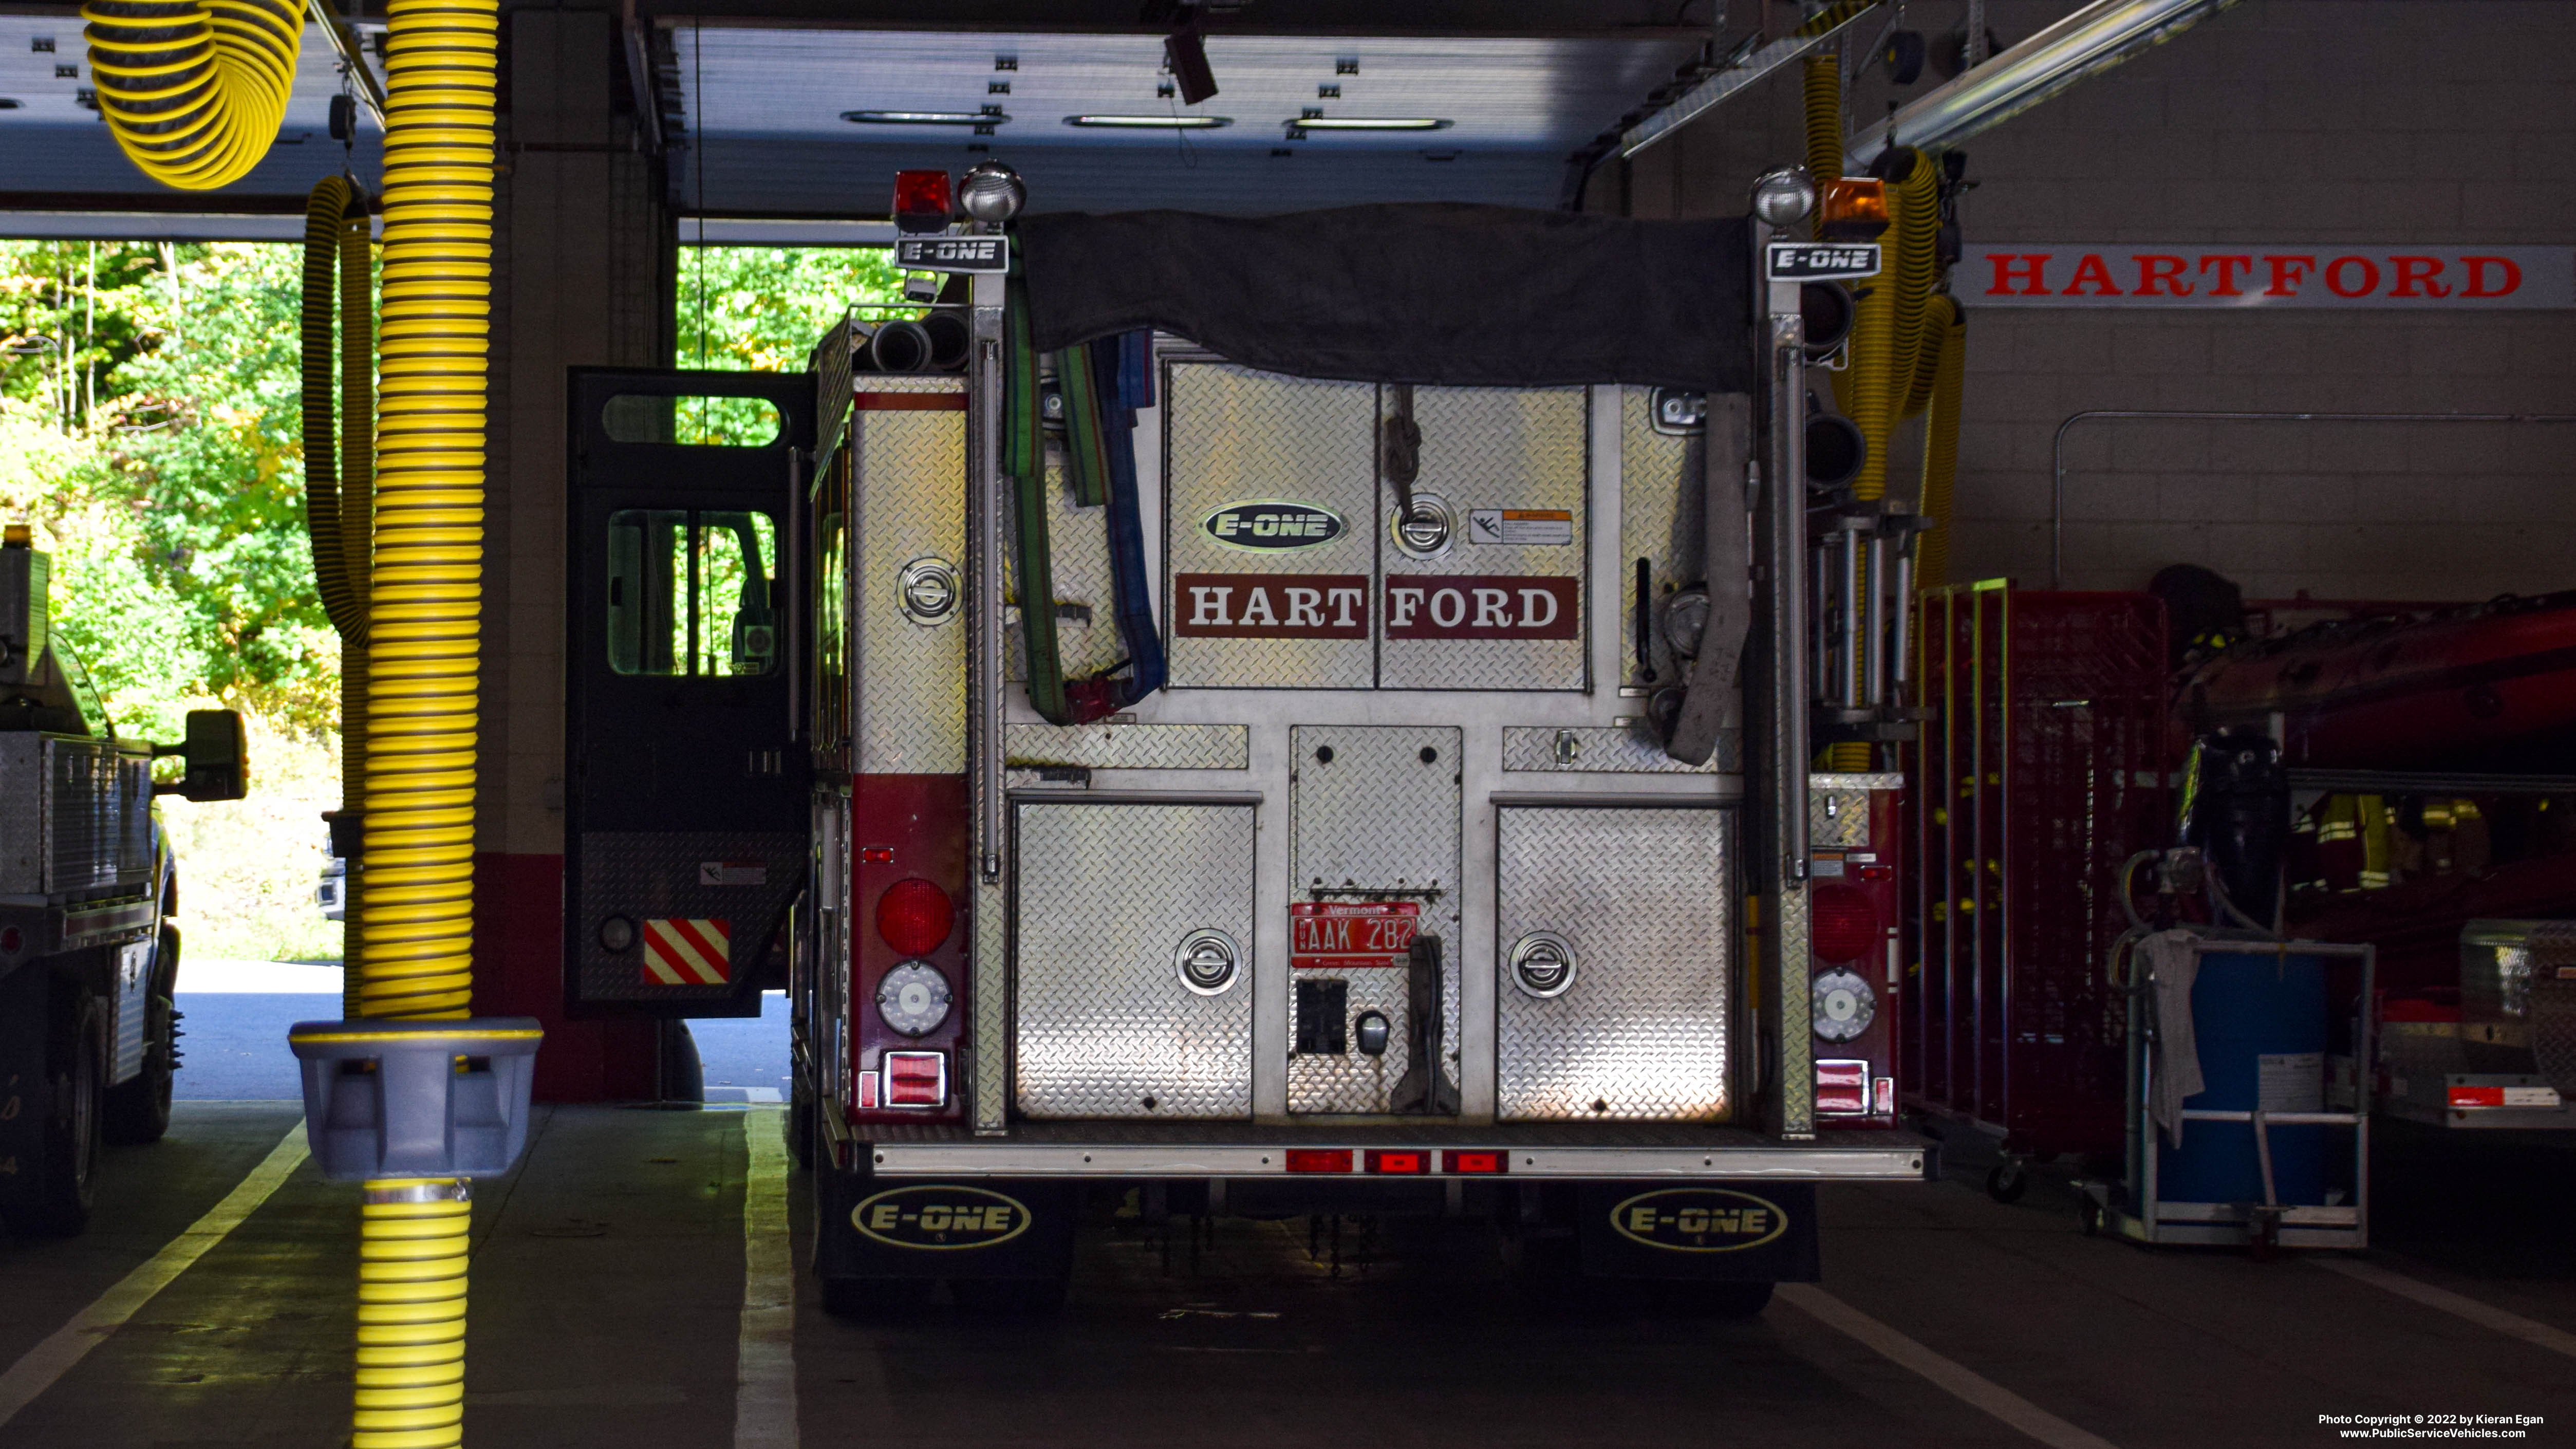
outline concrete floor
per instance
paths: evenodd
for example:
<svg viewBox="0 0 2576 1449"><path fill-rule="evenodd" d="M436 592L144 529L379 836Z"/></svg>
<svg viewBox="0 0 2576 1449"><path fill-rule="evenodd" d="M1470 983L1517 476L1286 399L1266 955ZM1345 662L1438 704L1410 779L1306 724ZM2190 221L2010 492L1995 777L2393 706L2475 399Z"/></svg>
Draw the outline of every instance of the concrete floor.
<svg viewBox="0 0 2576 1449"><path fill-rule="evenodd" d="M1604 1301L1538 1303L1513 1290L1481 1235L1424 1223L1382 1225L1369 1264L1334 1277L1307 1256L1304 1224L1227 1220L1193 1275L1186 1247L1100 1225L1084 1235L1072 1305L1056 1319L996 1319L938 1305L899 1321L854 1325L823 1316L808 1287L794 1316L796 1422L809 1445L1815 1445L2269 1446L2334 1440L2321 1413L2538 1415L2532 1442L2576 1441L2576 1336L2536 1343L2296 1259L2260 1265L2233 1254L2158 1252L2077 1236L2064 1188L2044 1178L2018 1206L1990 1203L1964 1165L1950 1182L1828 1191L1824 1318L1786 1297L1749 1323L1690 1322ZM478 1189L467 1438L480 1446L727 1446L737 1441L735 1380L743 1298L745 1129L774 1130L773 1112L597 1109L547 1111L520 1172ZM8 1449L344 1444L355 1195L304 1168L0 1428ZM2378 1267L2559 1329L2576 1331L2576 1236L2559 1229L2573 1156L2557 1145L2388 1143ZM297 1120L292 1105L183 1103L169 1141L110 1153L96 1227L71 1243L0 1242L0 1411L13 1365L184 1230L263 1159ZM1909 1368L1847 1333L1848 1309L1873 1320ZM2028 1434L1988 1389L2036 1408ZM800 1181L790 1179L796 1234L807 1233Z"/></svg>

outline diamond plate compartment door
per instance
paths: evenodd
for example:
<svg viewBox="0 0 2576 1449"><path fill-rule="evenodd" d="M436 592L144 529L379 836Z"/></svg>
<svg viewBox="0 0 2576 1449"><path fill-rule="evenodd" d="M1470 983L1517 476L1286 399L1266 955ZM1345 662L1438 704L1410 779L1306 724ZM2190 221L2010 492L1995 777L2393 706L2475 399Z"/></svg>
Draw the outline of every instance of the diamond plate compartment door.
<svg viewBox="0 0 2576 1449"><path fill-rule="evenodd" d="M1174 361L1164 371L1166 588L1169 683L1176 688L1370 688L1375 675L1370 610L1377 551L1372 521L1375 391L1372 385L1285 377L1216 362Z"/></svg>
<svg viewBox="0 0 2576 1449"><path fill-rule="evenodd" d="M1246 1120L1252 1111L1255 808L1246 804L1026 802L1017 806L1014 981L1017 1105L1029 1118Z"/></svg>
<svg viewBox="0 0 2576 1449"><path fill-rule="evenodd" d="M1445 727L1304 726L1291 729L1292 900L1299 903L1405 902L1418 908L1417 932L1441 940L1439 1091L1427 1096L1423 1080L1407 1081L1413 1066L1410 965L1362 964L1366 943L1297 954L1293 967L1291 1022L1301 1029L1289 1045L1288 1106L1292 1113L1375 1113L1422 1110L1430 1100L1452 1101L1460 1044L1458 963L1461 808L1461 731ZM1374 1011L1388 1023L1384 1052L1363 1051L1361 1020ZM1336 1011L1341 1029L1298 1021L1299 1009Z"/></svg>
<svg viewBox="0 0 2576 1449"><path fill-rule="evenodd" d="M1728 1080L1733 923L1725 812L1715 808L1504 806L1497 810L1497 1117L1507 1121L1720 1121L1733 1109Z"/></svg>
<svg viewBox="0 0 2576 1449"><path fill-rule="evenodd" d="M1398 519L1399 501L1392 480L1381 480L1375 529L1384 563L1379 687L1393 689L1578 691L1588 684L1585 642L1589 407L1586 389L1422 388L1414 390L1414 417L1422 437L1411 519Z"/></svg>

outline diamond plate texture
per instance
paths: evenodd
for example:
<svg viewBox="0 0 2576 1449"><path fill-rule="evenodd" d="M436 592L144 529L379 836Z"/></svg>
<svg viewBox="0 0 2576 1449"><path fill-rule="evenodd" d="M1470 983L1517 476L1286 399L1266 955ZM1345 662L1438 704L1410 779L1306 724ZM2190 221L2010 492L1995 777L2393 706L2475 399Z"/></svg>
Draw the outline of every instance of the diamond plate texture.
<svg viewBox="0 0 2576 1449"><path fill-rule="evenodd" d="M1770 981L1778 987L1781 1071L1779 1131L1786 1137L1808 1137L1814 1133L1814 1041L1812 1029L1812 973L1805 965L1812 960L1810 892L1804 888L1776 892L1774 908L1778 918L1775 941L1779 961L1800 963L1799 969L1783 969L1772 974Z"/></svg>
<svg viewBox="0 0 2576 1449"><path fill-rule="evenodd" d="M1634 726L1506 726L1503 732L1502 767L1507 772L1686 773L1702 774L1730 772L1740 768L1740 731L1724 731L1709 763L1696 766L1671 758L1642 723Z"/></svg>
<svg viewBox="0 0 2576 1449"><path fill-rule="evenodd" d="M1373 640L1186 638L1172 628L1171 578L1174 573L1372 574L1381 531L1373 518L1375 388L1368 384L1319 381L1262 373L1220 362L1169 362L1164 372L1166 569L1163 590L1170 683L1175 687L1369 689L1375 676ZM1206 514L1227 504L1264 499L1290 500L1328 508L1344 520L1343 535L1316 547L1264 553L1221 547L1199 527Z"/></svg>
<svg viewBox="0 0 2576 1449"><path fill-rule="evenodd" d="M2576 1097L2576 980L2560 980L2561 970L2576 970L2576 921L2476 921L2462 933L2460 982L2464 1024L2511 1027L2524 1026L2535 1067L2563 1095Z"/></svg>
<svg viewBox="0 0 2576 1449"><path fill-rule="evenodd" d="M1721 1120L1730 1110L1727 1079L1730 916L1722 812L1714 809L1505 807L1498 810L1497 955L1497 1117L1503 1120ZM1575 948L1576 977L1562 995L1541 1001L1524 994L1513 981L1506 961L1513 943L1532 930L1556 931Z"/></svg>
<svg viewBox="0 0 2576 1449"><path fill-rule="evenodd" d="M953 773L965 770L966 627L963 609L936 626L917 625L903 615L897 578L907 562L932 555L962 567L965 561L965 412L865 410L853 414L854 488L858 526L856 587L859 773Z"/></svg>
<svg viewBox="0 0 2576 1449"><path fill-rule="evenodd" d="M1010 937L1004 925L1008 918L1008 891L1002 884L978 881L974 887L972 976L974 989L972 1034L966 1066L967 1081L964 1093L976 1132L992 1133L1004 1130L1008 1123L1012 1074L1009 989Z"/></svg>
<svg viewBox="0 0 2576 1449"><path fill-rule="evenodd" d="M1067 682L1091 677L1128 657L1117 627L1106 507L1082 507L1075 505L1060 450L1048 450L1044 493L1048 501L1049 553L1058 614L1057 627L1060 666ZM1026 657L1019 619L1020 602L1015 597L1005 615L1005 670L1009 682L1026 684ZM1015 531L1004 531L1004 577L1015 588L1018 577Z"/></svg>
<svg viewBox="0 0 2576 1449"><path fill-rule="evenodd" d="M577 1000L670 1003L732 999L737 993L734 984L674 986L645 984L640 978L641 942L613 954L599 944L600 926L612 915L638 922L651 918L722 918L730 921L733 978L738 982L752 969L805 878L809 842L803 833L731 832L598 832L581 834L577 887L569 896L582 910L574 933ZM698 883L701 861L759 861L767 864L767 883L750 886L709 886Z"/></svg>
<svg viewBox="0 0 2576 1449"><path fill-rule="evenodd" d="M1458 1079L1461 789L1461 733L1458 729L1431 727L1304 726L1291 729L1291 898L1305 900L1353 900L1374 892L1420 901L1419 930L1444 942L1442 998L1444 1072L1453 1083ZM1389 1095L1407 1067L1409 1030L1405 971L1375 968L1312 974L1349 981L1352 1017L1368 1006L1385 1012L1393 1026L1389 1051L1377 1060L1356 1052L1288 1058L1288 1110L1300 1113L1372 1113L1390 1110Z"/></svg>
<svg viewBox="0 0 2576 1449"><path fill-rule="evenodd" d="M1809 844L1818 847L1865 847L1869 845L1870 792L1865 790L1821 789L1810 786L1808 793Z"/></svg>
<svg viewBox="0 0 2576 1449"><path fill-rule="evenodd" d="M1423 388L1415 390L1414 416L1423 436L1416 489L1442 497L1458 517L1459 538L1444 555L1417 561L1386 545L1379 552L1387 582L1416 578L1465 575L1587 577L1588 390L1582 389ZM1558 640L1381 640L1378 686L1402 689L1582 690L1587 684L1586 618L1573 638ZM1474 545L1465 536L1471 509L1564 509L1575 520L1571 545ZM1373 536L1384 539L1397 504L1392 485L1381 483L1371 527ZM1579 590L1580 607L1593 607L1592 590Z"/></svg>
<svg viewBox="0 0 2576 1449"><path fill-rule="evenodd" d="M1661 434L1652 425L1651 388L1630 385L1621 389L1620 578L1599 594L1606 611L1615 597L1620 621L1622 676L1628 684L1661 688L1687 682L1688 665L1671 652L1660 628L1660 604L1679 587L1706 583L1704 514L1706 505L1702 438ZM1648 560L1651 592L1658 614L1650 639L1651 680L1640 675L1634 646L1635 566L1640 558Z"/></svg>
<svg viewBox="0 0 2576 1449"><path fill-rule="evenodd" d="M1012 724L1006 727L1007 762L1013 766L1067 765L1093 768L1242 770L1249 768L1249 730L1241 725L1096 724L1064 727L1038 724Z"/></svg>
<svg viewBox="0 0 2576 1449"><path fill-rule="evenodd" d="M1254 810L1250 805L1030 803L1017 805L1016 992L1016 1092L1019 1110L1031 1118L1246 1118L1252 1101ZM1214 997L1189 992L1175 970L1174 951L1186 935L1201 928L1222 929L1241 951L1236 984Z"/></svg>

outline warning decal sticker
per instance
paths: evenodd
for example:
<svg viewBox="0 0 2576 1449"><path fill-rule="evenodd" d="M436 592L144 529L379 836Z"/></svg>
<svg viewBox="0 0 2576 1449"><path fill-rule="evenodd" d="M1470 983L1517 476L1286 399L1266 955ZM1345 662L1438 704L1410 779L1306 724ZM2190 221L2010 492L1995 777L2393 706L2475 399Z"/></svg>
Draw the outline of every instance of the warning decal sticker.
<svg viewBox="0 0 2576 1449"><path fill-rule="evenodd" d="M1472 545L1569 546L1574 542L1573 514L1566 510L1471 509L1469 513L1468 539Z"/></svg>
<svg viewBox="0 0 2576 1449"><path fill-rule="evenodd" d="M651 918L644 921L642 977L646 984L681 986L726 984L729 980L729 922L721 918Z"/></svg>

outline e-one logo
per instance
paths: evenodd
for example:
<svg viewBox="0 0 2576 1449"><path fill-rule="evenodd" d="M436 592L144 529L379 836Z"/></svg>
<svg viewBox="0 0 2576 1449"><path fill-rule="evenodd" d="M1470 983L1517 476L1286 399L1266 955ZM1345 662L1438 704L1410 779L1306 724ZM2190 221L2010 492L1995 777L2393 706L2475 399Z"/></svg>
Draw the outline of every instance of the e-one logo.
<svg viewBox="0 0 2576 1449"><path fill-rule="evenodd" d="M1787 1215L1777 1204L1750 1194L1711 1187L1660 1190L1629 1198L1611 1210L1611 1224L1619 1234L1646 1246L1680 1252L1729 1252L1761 1246L1779 1238L1788 1229Z"/></svg>
<svg viewBox="0 0 2576 1449"><path fill-rule="evenodd" d="M891 1246L910 1249L945 1250L987 1247L1004 1242L1024 1232L1031 1222L1030 1210L1016 1199L982 1188L947 1185L918 1185L887 1190L871 1196L852 1210L851 1221L860 1234Z"/></svg>
<svg viewBox="0 0 2576 1449"><path fill-rule="evenodd" d="M1281 551L1315 547L1343 536L1345 524L1338 514L1319 506L1286 500L1264 500L1231 504L1211 511L1201 525L1206 535L1221 546L1250 551Z"/></svg>

